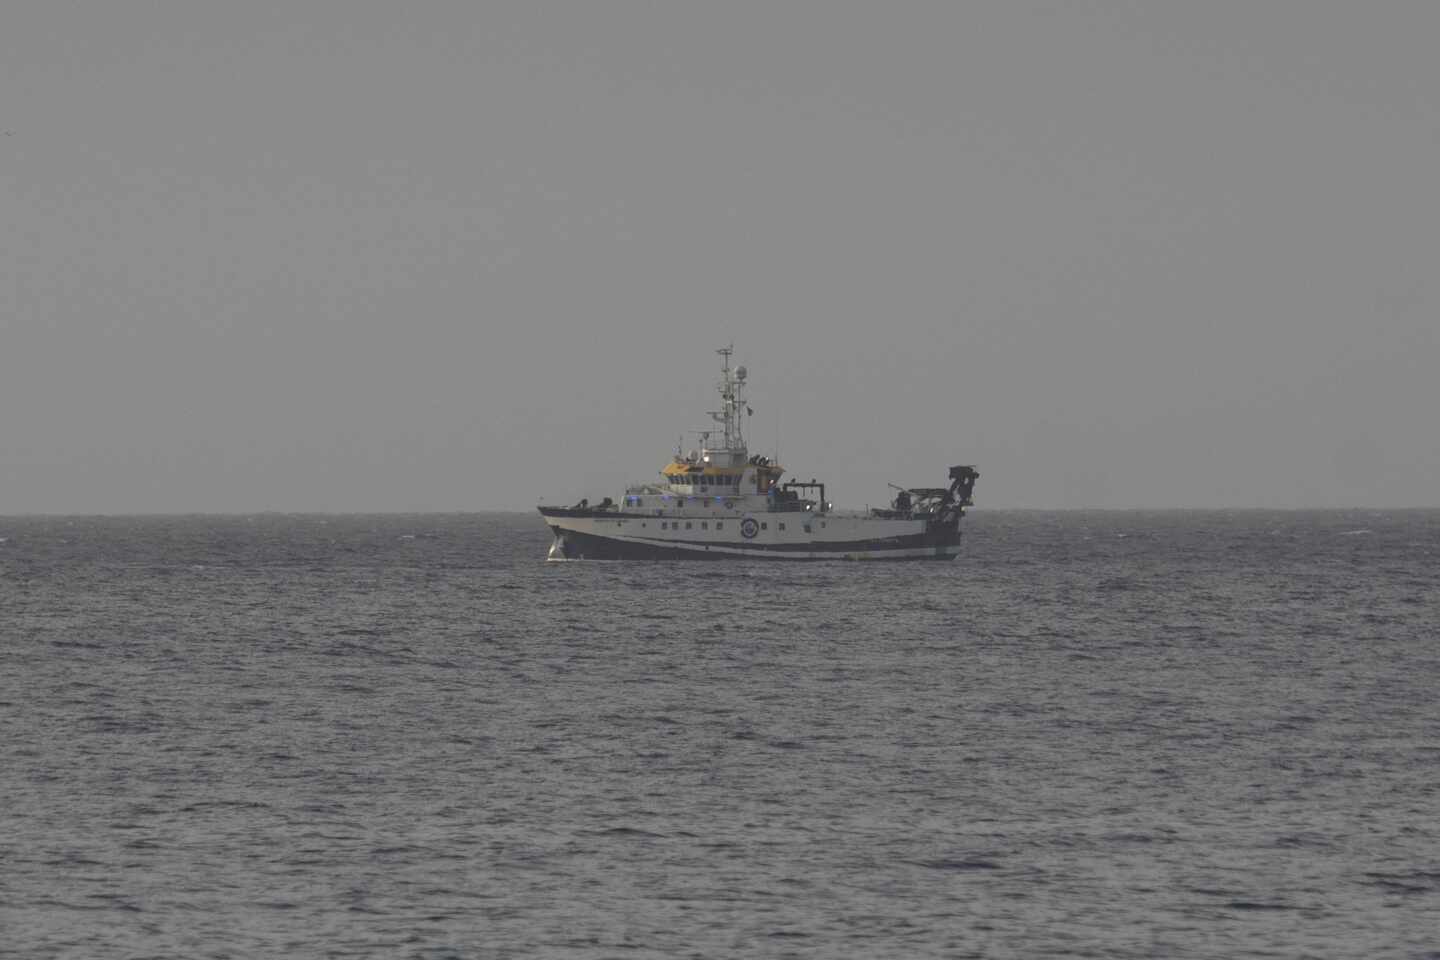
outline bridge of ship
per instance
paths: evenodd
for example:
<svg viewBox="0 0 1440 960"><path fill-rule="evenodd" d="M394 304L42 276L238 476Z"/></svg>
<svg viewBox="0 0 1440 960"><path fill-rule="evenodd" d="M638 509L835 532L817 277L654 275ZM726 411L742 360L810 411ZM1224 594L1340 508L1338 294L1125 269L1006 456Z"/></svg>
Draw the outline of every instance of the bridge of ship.
<svg viewBox="0 0 1440 960"><path fill-rule="evenodd" d="M764 495L777 485L784 472L783 468L763 457L755 456L738 464L718 462L721 458L708 452L701 457L677 459L663 468L661 474L664 482L672 486L690 487L690 492L707 493L716 488L714 492L729 491L731 495L756 494Z"/></svg>

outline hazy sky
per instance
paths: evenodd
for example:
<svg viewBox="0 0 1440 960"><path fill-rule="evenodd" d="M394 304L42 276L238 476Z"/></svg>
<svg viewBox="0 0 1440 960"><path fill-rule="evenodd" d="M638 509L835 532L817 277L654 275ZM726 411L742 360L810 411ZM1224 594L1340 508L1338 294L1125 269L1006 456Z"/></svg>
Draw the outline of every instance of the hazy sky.
<svg viewBox="0 0 1440 960"><path fill-rule="evenodd" d="M681 432L707 424L720 346L731 340L751 371L754 450L773 447L778 412L782 461L798 474L828 479L838 506L882 502L887 481L941 484L951 463L977 463L981 507L1440 506L1440 3L1285 2L979 3L109 2L6 2L0 32L0 513L303 510L477 510L603 496L659 471Z"/></svg>

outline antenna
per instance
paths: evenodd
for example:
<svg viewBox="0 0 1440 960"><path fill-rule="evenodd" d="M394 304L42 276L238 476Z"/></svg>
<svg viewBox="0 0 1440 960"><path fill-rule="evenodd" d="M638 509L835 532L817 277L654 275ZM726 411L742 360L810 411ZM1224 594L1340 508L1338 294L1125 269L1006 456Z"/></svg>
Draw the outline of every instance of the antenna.
<svg viewBox="0 0 1440 960"><path fill-rule="evenodd" d="M774 459L777 464L782 463L780 455L780 414L778 404L775 413L775 452Z"/></svg>
<svg viewBox="0 0 1440 960"><path fill-rule="evenodd" d="M722 356L722 379L717 386L722 399L722 409L710 412L713 420L724 425L724 450L743 453L745 447L743 433L744 388L748 371L743 367L732 369L730 363L734 351L732 343L715 351Z"/></svg>

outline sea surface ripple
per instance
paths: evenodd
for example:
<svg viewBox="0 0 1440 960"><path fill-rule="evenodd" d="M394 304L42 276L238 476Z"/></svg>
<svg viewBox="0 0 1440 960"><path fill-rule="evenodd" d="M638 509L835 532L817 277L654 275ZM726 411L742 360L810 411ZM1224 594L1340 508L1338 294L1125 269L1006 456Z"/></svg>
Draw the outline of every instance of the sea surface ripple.
<svg viewBox="0 0 1440 960"><path fill-rule="evenodd" d="M1440 512L978 512L966 518L964 555L954 564L543 563L548 537L538 517L513 514L0 519L0 956L21 958L476 957L1440 957Z"/></svg>

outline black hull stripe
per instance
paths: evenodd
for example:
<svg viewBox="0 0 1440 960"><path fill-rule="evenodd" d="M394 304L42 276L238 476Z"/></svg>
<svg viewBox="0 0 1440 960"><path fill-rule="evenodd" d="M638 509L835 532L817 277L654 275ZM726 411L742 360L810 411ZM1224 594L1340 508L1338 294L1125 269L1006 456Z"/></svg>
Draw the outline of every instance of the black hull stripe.
<svg viewBox="0 0 1440 960"><path fill-rule="evenodd" d="M678 548L653 541L642 542L623 540L552 527L564 540L566 559L619 560L733 560L756 559L789 560L823 560L844 559L849 555L865 553L873 555L865 559L954 560L952 553L934 554L934 548L959 545L959 535L955 534L942 539L923 534L881 541L852 541L845 544L811 544L785 545L784 549L746 543L709 544L686 541L693 549ZM885 556L889 552L927 550L932 552L917 556ZM728 548L707 550L706 547ZM731 552L742 548L744 553Z"/></svg>
<svg viewBox="0 0 1440 960"><path fill-rule="evenodd" d="M742 549L750 552L783 554L790 553L815 553L820 552L840 554L882 550L909 550L959 545L960 537L958 532L950 535L916 534L897 537L844 541L820 541L780 544L768 544L749 541L709 541L644 539L645 543L657 546L677 544L703 551L707 547L726 549ZM591 534L598 539L612 539ZM568 537L574 531L564 530Z"/></svg>

